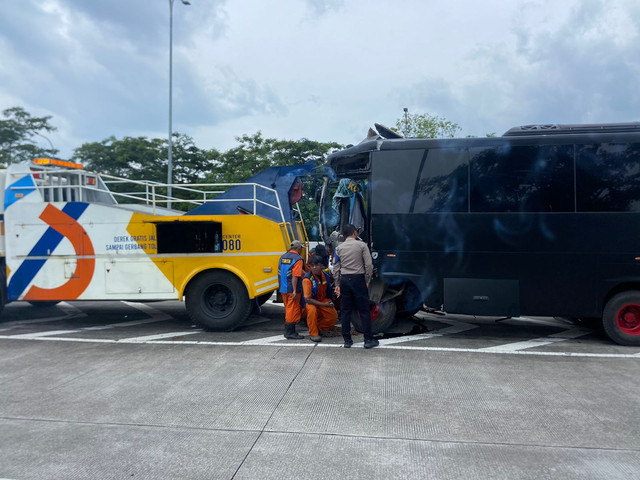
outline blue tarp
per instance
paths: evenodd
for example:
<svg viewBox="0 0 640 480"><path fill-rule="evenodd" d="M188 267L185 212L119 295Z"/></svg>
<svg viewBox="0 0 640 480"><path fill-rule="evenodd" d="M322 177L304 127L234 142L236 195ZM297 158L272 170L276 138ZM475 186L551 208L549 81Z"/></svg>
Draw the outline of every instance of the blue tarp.
<svg viewBox="0 0 640 480"><path fill-rule="evenodd" d="M271 167L248 179L244 183L255 183L276 190L283 212L285 221L290 221L294 219L292 207L289 202L289 192L296 179L309 174L315 166L312 160L303 165L279 167ZM253 213L254 203L248 199L254 199L253 185L241 185L232 188L217 196L215 200L230 200L225 202L217 201L207 202L184 215L236 215L243 211ZM278 222L283 221L278 209L261 204L257 204L256 215ZM277 206L274 193L264 189L256 188L256 198L270 205Z"/></svg>

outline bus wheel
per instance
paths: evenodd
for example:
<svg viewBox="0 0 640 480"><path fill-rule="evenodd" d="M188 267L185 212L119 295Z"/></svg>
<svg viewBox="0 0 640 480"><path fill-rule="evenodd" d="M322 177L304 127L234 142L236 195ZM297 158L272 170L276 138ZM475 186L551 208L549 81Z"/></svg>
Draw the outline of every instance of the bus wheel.
<svg viewBox="0 0 640 480"><path fill-rule="evenodd" d="M400 317L410 317L414 315L419 311L423 304L420 292L416 286L412 283L407 283L403 293L397 300L397 315Z"/></svg>
<svg viewBox="0 0 640 480"><path fill-rule="evenodd" d="M61 302L58 301L28 301L29 304L36 307L43 308L52 307Z"/></svg>
<svg viewBox="0 0 640 480"><path fill-rule="evenodd" d="M603 316L603 326L606 333L611 340L621 345L636 346L640 346L640 291L627 291L616 295L606 304Z"/></svg>
<svg viewBox="0 0 640 480"><path fill-rule="evenodd" d="M372 334L383 333L393 324L396 314L396 304L394 299L381 303L372 303L370 307L372 328ZM352 323L355 329L360 332L363 332L362 322L358 313L354 312L352 316Z"/></svg>
<svg viewBox="0 0 640 480"><path fill-rule="evenodd" d="M191 281L185 292L187 312L192 320L206 329L214 331L232 331L246 320L251 312L252 304L249 299L245 286L239 278L229 272L217 271L210 271L201 274Z"/></svg>

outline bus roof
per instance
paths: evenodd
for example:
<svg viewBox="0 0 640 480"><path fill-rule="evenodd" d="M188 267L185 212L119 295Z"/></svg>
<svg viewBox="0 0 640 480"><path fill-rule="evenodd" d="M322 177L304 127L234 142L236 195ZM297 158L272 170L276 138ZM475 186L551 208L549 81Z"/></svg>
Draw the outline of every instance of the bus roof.
<svg viewBox="0 0 640 480"><path fill-rule="evenodd" d="M385 150L404 150L438 148L482 147L493 145L500 145L506 142L520 145L529 143L536 144L546 143L555 144L578 142L578 143L593 142L611 142L640 143L640 122L629 123L567 124L529 125L511 128L500 137L434 138L405 138L393 139L377 138L369 139L343 150L332 153L327 158L327 163L330 164L342 158L351 157L370 152Z"/></svg>

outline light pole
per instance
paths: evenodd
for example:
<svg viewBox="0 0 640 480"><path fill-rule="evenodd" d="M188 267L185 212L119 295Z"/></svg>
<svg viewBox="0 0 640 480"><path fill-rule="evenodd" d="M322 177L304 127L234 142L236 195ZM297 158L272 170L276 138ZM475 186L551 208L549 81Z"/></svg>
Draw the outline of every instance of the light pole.
<svg viewBox="0 0 640 480"><path fill-rule="evenodd" d="M405 107L403 109L404 113L405 127L404 137L408 137L409 127L408 109L409 108Z"/></svg>
<svg viewBox="0 0 640 480"><path fill-rule="evenodd" d="M170 14L170 27L169 50L169 121L168 144L168 152L167 193L168 200L167 203L167 208L171 208L171 202L172 190L171 186L172 180L172 47L173 25L173 15L172 13L174 0L169 0ZM181 0L182 4L186 5L190 5L189 0Z"/></svg>
<svg viewBox="0 0 640 480"><path fill-rule="evenodd" d="M53 145L53 144L49 138L44 135L37 132L34 132L35 134L47 140L51 147L52 154L55 154L57 151Z"/></svg>

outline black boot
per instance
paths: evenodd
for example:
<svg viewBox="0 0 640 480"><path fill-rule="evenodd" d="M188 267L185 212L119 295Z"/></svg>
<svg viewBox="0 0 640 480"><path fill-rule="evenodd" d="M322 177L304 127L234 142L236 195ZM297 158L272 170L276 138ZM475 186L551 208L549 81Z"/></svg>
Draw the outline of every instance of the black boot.
<svg viewBox="0 0 640 480"><path fill-rule="evenodd" d="M285 323L285 330L284 337L288 339L301 339L305 338L303 336L298 334L295 329L295 323Z"/></svg>

